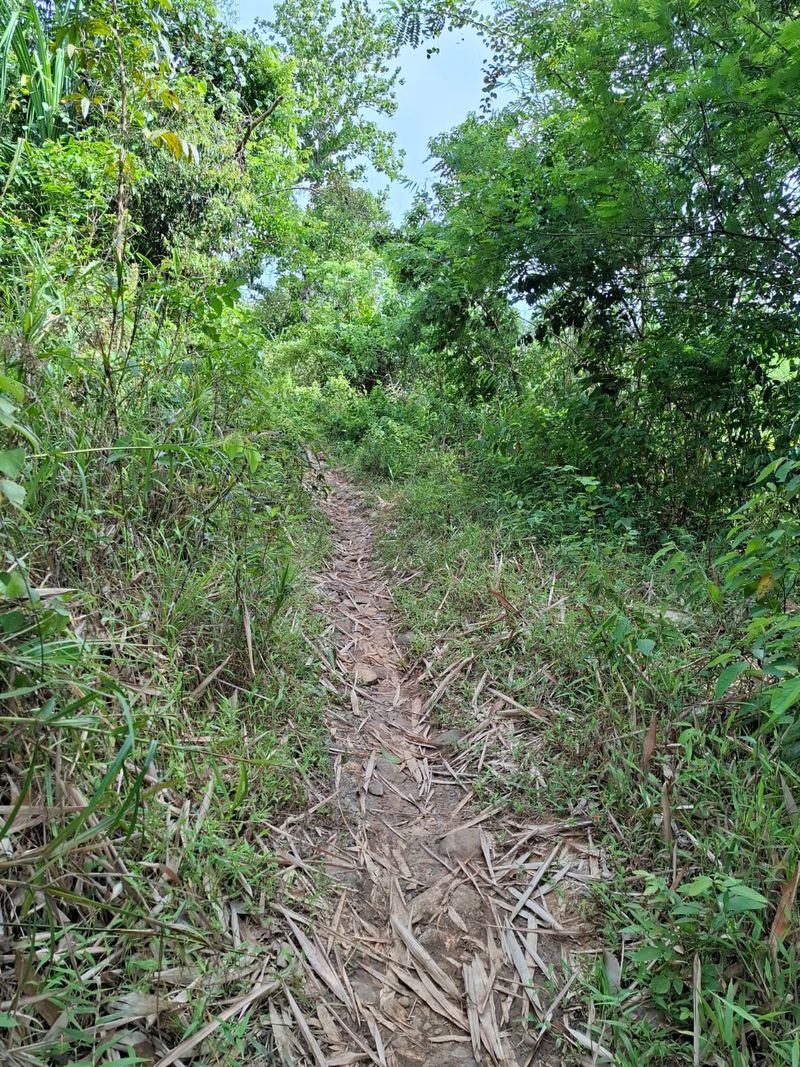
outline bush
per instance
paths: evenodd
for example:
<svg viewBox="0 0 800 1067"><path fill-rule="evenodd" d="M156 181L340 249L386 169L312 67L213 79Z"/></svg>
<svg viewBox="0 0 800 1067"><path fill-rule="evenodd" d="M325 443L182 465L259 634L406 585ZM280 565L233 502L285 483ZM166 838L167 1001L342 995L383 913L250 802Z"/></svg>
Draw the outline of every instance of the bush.
<svg viewBox="0 0 800 1067"><path fill-rule="evenodd" d="M422 431L410 425L398 422L391 417L381 416L371 423L355 452L355 462L362 471L387 476L391 479L402 478L420 470L425 458L426 436Z"/></svg>

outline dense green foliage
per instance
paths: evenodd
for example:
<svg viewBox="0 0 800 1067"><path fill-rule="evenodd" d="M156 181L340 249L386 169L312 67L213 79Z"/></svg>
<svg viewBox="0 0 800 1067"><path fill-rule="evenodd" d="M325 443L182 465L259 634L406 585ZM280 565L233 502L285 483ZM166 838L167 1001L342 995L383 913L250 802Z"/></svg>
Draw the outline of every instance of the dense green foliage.
<svg viewBox="0 0 800 1067"><path fill-rule="evenodd" d="M46 5L11 0L0 7L0 511L3 541L0 593L3 782L0 794L0 914L5 948L0 983L2 1045L16 1063L151 1062L212 1018L219 1004L252 987L253 974L275 954L271 940L243 945L234 919L241 911L263 926L277 864L260 834L273 814L303 802L308 772L325 764L319 683L305 575L325 544L305 487L306 446L312 435L278 379L268 373L266 314L240 295L260 281L267 258L293 264L304 249L311 286L350 285L324 265L338 253L322 251L329 198L364 195L347 184L363 156L393 167L389 141L364 112L390 108L392 77L381 75L393 37L367 14L336 43L304 6L287 3L276 11L277 32L243 33L226 25L207 4L114 0ZM308 19L340 67L317 96L300 76L299 28ZM243 1062L267 1053L264 1034L226 1026L204 1047L214 1062ZM201 983L177 1001L155 972L189 975L176 984ZM319 186L313 209L303 211L295 187L311 181ZM361 86L355 72L372 55L377 73ZM321 149L312 139L327 124L337 142ZM154 1045L135 1021L155 1016Z"/></svg>
<svg viewBox="0 0 800 1067"><path fill-rule="evenodd" d="M438 179L420 201L400 242L400 276L414 288L413 320L451 362L458 385L487 373L497 381L496 337L509 353L507 321L495 309L522 298L533 308L527 339L545 345L528 363L527 377L549 380L545 408L563 414L553 449L608 485L623 484L660 527L678 523L707 528L720 508L736 503L773 448L783 453L796 438L797 282L800 260L797 177L800 164L800 40L797 5L776 2L728 3L598 1L504 4L487 30L494 50L489 86L513 85L513 98L497 113L469 120L434 143ZM539 480L542 445L522 440L518 468ZM529 435L550 437L539 402L529 405Z"/></svg>
<svg viewBox="0 0 800 1067"><path fill-rule="evenodd" d="M613 872L591 908L604 947L622 961L621 984L590 964L581 978L593 1034L624 1063L800 1063L796 940L777 904L797 868L797 768L800 761L800 336L800 8L783 0L499 0L490 15L454 1L396 9L392 25L357 1L283 0L255 31L233 30L209 4L148 0L0 1L0 618L3 685L0 911L16 960L0 977L9 1047L36 1063L152 1059L152 1048L119 1049L120 996L153 994L153 964L209 977L190 1005L175 1003L157 1019L164 1049L199 1029L218 1003L247 989L275 945L241 948L226 917L243 908L261 922L276 866L260 832L276 810L301 802L307 776L325 762L313 621L304 575L325 544L308 488L307 449L325 445L395 504L384 550L418 576L396 595L420 652L446 630L523 701L550 708L547 790L539 788L534 753L522 754L513 781L481 777L482 792L512 797L519 809L588 816ZM401 158L382 123L393 114L399 43L430 44L446 24L476 26L489 45L485 108L431 143L436 175L399 226L363 181L369 169L397 178ZM202 1062L248 1062L270 1054L259 1035L229 1026L204 1047ZM463 625L493 614L497 593L519 611L477 632ZM454 689L442 713L457 719L466 703Z"/></svg>

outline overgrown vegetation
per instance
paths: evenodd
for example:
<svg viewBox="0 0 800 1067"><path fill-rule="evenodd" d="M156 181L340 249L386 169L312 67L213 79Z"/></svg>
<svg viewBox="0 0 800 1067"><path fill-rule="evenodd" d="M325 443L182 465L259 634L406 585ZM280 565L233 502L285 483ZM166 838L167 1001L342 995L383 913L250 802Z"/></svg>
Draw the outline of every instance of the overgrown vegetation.
<svg viewBox="0 0 800 1067"><path fill-rule="evenodd" d="M396 594L418 652L447 635L521 702L548 710L543 749L520 752L514 781L482 777L484 795L511 795L518 808L588 817L614 876L590 903L607 953L583 978L592 1035L622 1063L800 1063L795 925L800 690L798 377L800 9L778 0L623 0L499 2L490 15L455 2L395 10L393 23L362 6L283 0L257 32L233 30L208 5L112 0L49 4L0 0L0 485L3 697L0 904L5 950L0 1021L11 1062L150 1062L202 1029L217 1004L248 993L276 961L265 917L277 869L262 827L303 798L308 776L325 763L307 573L325 546L310 494L306 450L323 442L393 503L384 551L417 577ZM393 114L399 44L429 42L445 25L475 25L491 48L485 109L433 142L436 176L399 227L362 181L368 165L393 178L401 165L392 138L374 118ZM256 1059L269 1045L257 1028L231 1022L202 1045L202 1063ZM458 721L468 690L451 692L443 714Z"/></svg>
<svg viewBox="0 0 800 1067"><path fill-rule="evenodd" d="M490 490L484 465L474 465L474 445L444 447L419 426L436 424L429 412L411 425L417 439L410 447L405 433L386 433L378 416L351 455L363 473L381 470L377 493L393 505L384 547L387 560L415 579L398 587L396 599L418 654L432 654L444 644L453 660L474 656L471 674L439 704L443 724L467 726L477 682L485 675L519 703L548 714L540 745L518 748L514 777L486 770L479 783L484 803L509 802L538 822L571 815L589 819L613 876L591 901L591 919L600 926L607 953L586 977L584 995L595 1016L594 1038L624 1063L691 1062L695 1025L704 1062L792 1062L795 1051L795 949L784 908L795 884L798 779L792 706L797 683L797 619L791 601L797 547L782 554L797 532L789 492L765 478L755 496L733 520L730 549L711 561L690 538L667 542L654 554L642 551L628 529L607 526L593 486L574 476L530 528L529 513ZM403 419L403 404L393 403L393 419Z"/></svg>
<svg viewBox="0 0 800 1067"><path fill-rule="evenodd" d="M322 155L309 143L324 120L332 136L392 82L370 83L337 114L333 98L315 99L295 75L294 47L303 13L286 4L272 35L231 30L207 5L143 3L36 4L31 1L0 7L0 394L3 560L1 596L3 699L0 882L2 1041L13 1063L154 1062L185 1038L191 1042L221 1005L252 990L278 952L267 918L277 867L264 825L304 803L308 777L326 765L320 710L324 693L308 643L315 630L306 574L325 548L325 537L303 484L310 433L280 383L266 372L266 336L259 309L239 294L259 281L266 256L291 255L312 230L292 191L301 181L346 182L348 161L370 151L370 122ZM216 1063L265 1054L264 1034L233 1023L220 1027L202 1048ZM358 47L380 39L381 29L365 15L362 27L336 46L341 63L358 67Z"/></svg>

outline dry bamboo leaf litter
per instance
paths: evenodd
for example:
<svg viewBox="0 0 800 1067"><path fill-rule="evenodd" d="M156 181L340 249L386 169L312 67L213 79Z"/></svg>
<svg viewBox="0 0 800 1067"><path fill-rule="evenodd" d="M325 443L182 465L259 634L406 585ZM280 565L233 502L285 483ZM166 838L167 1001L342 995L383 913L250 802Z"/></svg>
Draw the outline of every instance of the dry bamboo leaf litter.
<svg viewBox="0 0 800 1067"><path fill-rule="evenodd" d="M515 825L500 803L476 812L473 791L479 768L506 774L521 739L535 752L542 711L528 707L517 691L485 674L471 683L472 655L455 652L456 641L444 641L424 671L409 671L392 625L390 589L372 562L372 528L355 492L336 474L328 474L330 493L324 505L336 532L334 559L318 582L333 652L316 648L327 670L326 690L338 700L329 710L334 784L304 813L263 832L265 849L277 838L283 901L274 906L275 933L295 956L286 974L307 973L312 1000L283 984L270 992L264 1013L280 1062L335 1066L363 1062L392 1067L421 1064L438 1049L438 1064L515 1063L536 1045L519 1008L522 1004L552 1027L555 1007L543 1012L537 981L552 972L571 926L561 910L553 912L554 885L579 884L592 875L586 861L564 847L584 834L587 822ZM465 704L476 725L463 729L453 746L436 741L438 707L458 701L466 690ZM247 913L236 899L228 901L224 916L233 940L247 946ZM188 809L178 819L168 861L188 847L193 829ZM312 910L317 870L325 870L331 883ZM244 901L258 895L260 887L241 887ZM591 1032L577 1020L570 1023L578 1034Z"/></svg>

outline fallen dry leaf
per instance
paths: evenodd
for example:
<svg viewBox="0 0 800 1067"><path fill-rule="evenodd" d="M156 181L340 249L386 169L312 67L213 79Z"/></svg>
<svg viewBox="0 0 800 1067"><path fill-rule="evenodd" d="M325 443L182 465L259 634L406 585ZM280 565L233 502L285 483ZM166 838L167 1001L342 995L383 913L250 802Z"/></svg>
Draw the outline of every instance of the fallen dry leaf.
<svg viewBox="0 0 800 1067"><path fill-rule="evenodd" d="M793 875L783 886L782 890L769 935L769 944L770 950L774 956L777 949L778 943L784 939L797 891L800 878L800 862L799 860Z"/></svg>

